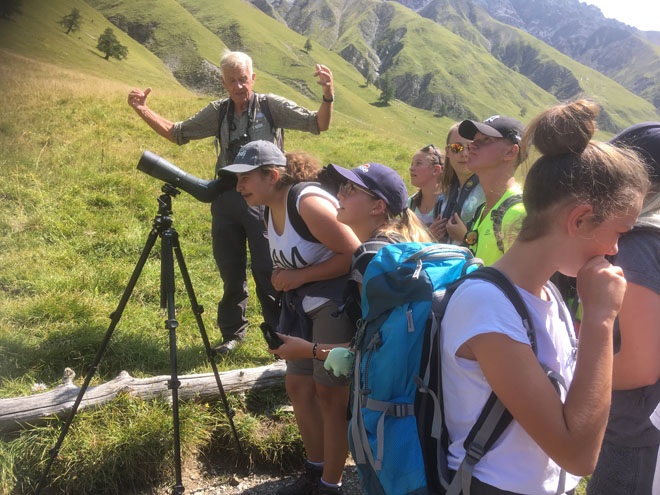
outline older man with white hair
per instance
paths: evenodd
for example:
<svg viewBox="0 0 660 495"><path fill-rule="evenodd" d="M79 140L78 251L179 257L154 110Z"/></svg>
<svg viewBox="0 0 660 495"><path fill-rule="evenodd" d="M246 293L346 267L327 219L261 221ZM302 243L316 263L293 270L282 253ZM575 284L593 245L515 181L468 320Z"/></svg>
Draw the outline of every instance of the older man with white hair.
<svg viewBox="0 0 660 495"><path fill-rule="evenodd" d="M214 137L218 154L215 172L231 163L241 146L251 141L268 140L283 148L283 129L293 129L317 134L328 129L331 121L334 92L332 73L325 65L316 64L314 75L322 87L323 95L318 112L310 111L289 100L273 94L257 94L253 90L256 75L253 71L251 58L246 53L226 51L221 60L222 82L230 97L211 102L192 117L180 122L172 122L153 111L145 104L151 89L133 89L128 95L128 103L155 132L178 145L187 144L190 140ZM279 320L277 293L271 283L272 264L269 252L262 207L249 207L234 189L221 194L211 205L213 252L223 283L223 296L219 303L217 320L223 337L223 343L215 349L221 354L232 351L240 341L245 339L247 328L246 308L248 297L246 240L251 254L251 267L265 323L275 328Z"/></svg>

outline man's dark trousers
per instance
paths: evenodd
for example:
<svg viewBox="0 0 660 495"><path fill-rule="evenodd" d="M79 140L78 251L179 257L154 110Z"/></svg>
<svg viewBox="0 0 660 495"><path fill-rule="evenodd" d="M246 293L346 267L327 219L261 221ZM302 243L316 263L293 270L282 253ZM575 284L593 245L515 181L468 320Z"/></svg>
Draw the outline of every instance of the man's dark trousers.
<svg viewBox="0 0 660 495"><path fill-rule="evenodd" d="M279 319L279 311L277 293L270 282L273 267L270 255L266 229L263 218L263 206L249 207L238 192L231 190L221 195L211 204L213 252L223 283L223 296L218 305L217 319L224 341L246 338L248 321L246 317L246 309L248 297L247 280L247 256L246 239L249 246L251 268L256 287L256 294L261 304L264 321L276 329Z"/></svg>

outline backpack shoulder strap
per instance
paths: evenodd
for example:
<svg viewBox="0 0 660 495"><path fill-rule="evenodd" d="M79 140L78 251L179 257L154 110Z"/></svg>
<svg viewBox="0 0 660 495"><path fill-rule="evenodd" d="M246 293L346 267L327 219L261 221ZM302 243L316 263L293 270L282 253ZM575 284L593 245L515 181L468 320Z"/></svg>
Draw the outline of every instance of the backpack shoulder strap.
<svg viewBox="0 0 660 495"><path fill-rule="evenodd" d="M514 307L521 319L526 332L535 355L537 354L536 337L531 317L530 316L527 307L520 294L511 280L500 271L492 267L483 267L473 271L461 279L462 280L473 278L484 280L490 282L501 290Z"/></svg>
<svg viewBox="0 0 660 495"><path fill-rule="evenodd" d="M220 140L221 138L221 129L222 123L227 115L231 100L230 98L226 98L220 102L219 109L218 120L217 139Z"/></svg>
<svg viewBox="0 0 660 495"><path fill-rule="evenodd" d="M477 174L473 174L466 182L461 190L456 203L454 210L459 216L461 215L463 206L467 198L472 192L480 183Z"/></svg>
<svg viewBox="0 0 660 495"><path fill-rule="evenodd" d="M440 215L442 207L443 201L443 194L440 194L437 199L436 203L433 209L433 218L434 220Z"/></svg>
<svg viewBox="0 0 660 495"><path fill-rule="evenodd" d="M289 221L297 233L304 239L310 242L321 243L311 232L301 216L296 206L297 199L301 191L306 187L313 185L320 187L322 186L318 183L314 182L302 182L293 185L289 190L287 197L287 212Z"/></svg>
<svg viewBox="0 0 660 495"><path fill-rule="evenodd" d="M447 491L447 495L458 495L462 493L470 493L470 487L474 466L489 450L506 429L513 419L512 415L504 406L495 393L492 391L479 417L471 429L464 442L464 446L466 454L454 478ZM531 344L533 351L537 354L536 338L532 322L525 304L520 294L508 277L498 270L491 267L483 267L463 277L461 281L472 278L488 281L498 287L512 304L521 318Z"/></svg>
<svg viewBox="0 0 660 495"><path fill-rule="evenodd" d="M491 217L493 224L493 231L496 238L498 248L503 254L504 248L502 230L502 225L503 219L509 209L514 205L522 202L522 194L515 194L505 199L500 205L499 207L491 212Z"/></svg>
<svg viewBox="0 0 660 495"><path fill-rule="evenodd" d="M261 94L258 98L259 103L259 107L262 112L266 118L276 137L276 141L275 143L279 148L280 150L284 151L284 130L281 128L276 126L271 112L269 106L269 102L267 94Z"/></svg>

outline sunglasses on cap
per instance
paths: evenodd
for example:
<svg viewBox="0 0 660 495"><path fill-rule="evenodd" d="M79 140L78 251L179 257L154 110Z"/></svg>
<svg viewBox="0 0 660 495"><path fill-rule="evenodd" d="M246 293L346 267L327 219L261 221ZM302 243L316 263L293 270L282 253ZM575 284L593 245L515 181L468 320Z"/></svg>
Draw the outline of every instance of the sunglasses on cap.
<svg viewBox="0 0 660 495"><path fill-rule="evenodd" d="M438 163L442 165L443 162L441 154L437 151L436 147L432 144L430 144L426 146L420 151L429 152L429 151L434 154L438 161Z"/></svg>
<svg viewBox="0 0 660 495"><path fill-rule="evenodd" d="M345 181L339 186L339 190L338 192L345 196L350 196L354 191L358 191L362 192L366 194L374 199L380 199L376 195L367 189L360 186L351 181Z"/></svg>

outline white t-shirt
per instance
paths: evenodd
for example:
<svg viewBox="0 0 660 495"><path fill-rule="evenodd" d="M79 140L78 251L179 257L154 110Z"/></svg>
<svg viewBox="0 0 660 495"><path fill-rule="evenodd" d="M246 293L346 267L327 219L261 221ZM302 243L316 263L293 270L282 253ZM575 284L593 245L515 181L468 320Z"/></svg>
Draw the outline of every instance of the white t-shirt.
<svg viewBox="0 0 660 495"><path fill-rule="evenodd" d="M308 241L298 234L291 223L287 212L284 228L281 235L277 234L274 227L272 214L270 210L268 222L268 238L271 257L274 265L284 269L298 269L318 264L332 257L334 253L322 243ZM296 208L299 212L300 199L307 194L312 194L320 196L326 199L338 208L338 200L331 194L319 187L313 185L304 188L299 194L296 200ZM306 296L303 300L303 308L305 312L309 312L325 303L328 298Z"/></svg>
<svg viewBox="0 0 660 495"><path fill-rule="evenodd" d="M658 404L658 405L653 412L650 417L650 419L653 425L659 430L660 430L660 404Z"/></svg>
<svg viewBox="0 0 660 495"><path fill-rule="evenodd" d="M468 280L460 286L452 297L442 322L440 341L445 418L450 437L448 466L456 471L465 455L463 443L492 391L485 378L478 363L455 355L460 346L474 336L487 333L503 333L518 342L530 344L520 317L503 292L491 283L479 280ZM504 490L525 494L555 494L559 483L560 467L544 452L514 419L490 450L475 466L473 475L483 482ZM548 288L549 301L543 300L518 287L535 327L539 361L560 374L569 388L574 373L575 357L566 325L560 315L561 308ZM580 478L567 474L565 490L570 490L576 486ZM573 325L569 323L571 336L574 336ZM566 400L563 390L561 400Z"/></svg>

